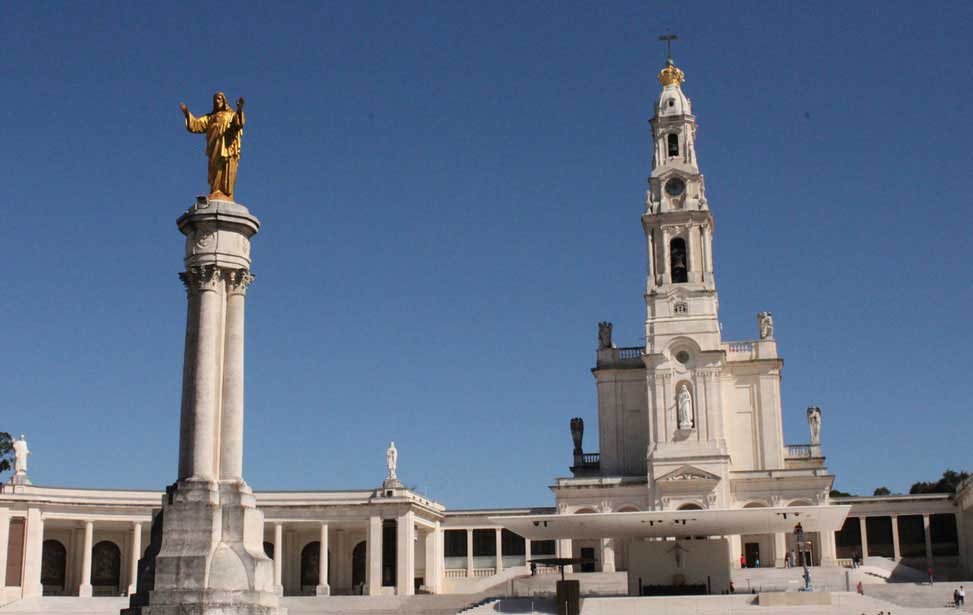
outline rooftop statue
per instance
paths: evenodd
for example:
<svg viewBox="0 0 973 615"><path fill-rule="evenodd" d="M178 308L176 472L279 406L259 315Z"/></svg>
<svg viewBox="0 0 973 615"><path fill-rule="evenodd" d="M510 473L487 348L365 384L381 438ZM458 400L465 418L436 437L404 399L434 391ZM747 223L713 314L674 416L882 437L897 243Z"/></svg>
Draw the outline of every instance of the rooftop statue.
<svg viewBox="0 0 973 615"><path fill-rule="evenodd" d="M392 481L397 480L396 474L398 453L393 441L391 441L387 450L387 471L388 469L387 480Z"/></svg>
<svg viewBox="0 0 973 615"><path fill-rule="evenodd" d="M210 187L209 199L233 200L234 190L240 156L242 135L245 122L243 97L238 99L236 111L231 110L223 92L216 92L213 97L213 108L210 113L198 118L192 115L185 104L180 103L180 107L185 117L185 124L188 131L194 133L206 133L206 146L205 150L208 160L208 180Z"/></svg>
<svg viewBox="0 0 973 615"><path fill-rule="evenodd" d="M22 434L19 439L13 442L12 447L15 457L15 474L26 474L27 466L27 458L30 453L24 435Z"/></svg>
<svg viewBox="0 0 973 615"><path fill-rule="evenodd" d="M807 410L807 417L812 445L820 445L821 416L821 409L818 407L809 407Z"/></svg>

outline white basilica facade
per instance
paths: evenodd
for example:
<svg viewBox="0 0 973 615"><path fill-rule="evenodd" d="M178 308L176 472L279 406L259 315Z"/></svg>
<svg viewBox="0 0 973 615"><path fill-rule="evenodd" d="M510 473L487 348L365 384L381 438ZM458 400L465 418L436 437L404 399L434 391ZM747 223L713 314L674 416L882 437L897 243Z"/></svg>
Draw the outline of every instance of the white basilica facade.
<svg viewBox="0 0 973 615"><path fill-rule="evenodd" d="M701 585L694 569L725 579L707 568L784 567L796 552L814 567L848 566L853 555L885 557L923 571L932 567L940 578L973 578L973 481L967 481L956 494L842 498L828 497L835 478L827 469L821 443L821 410L813 407L789 420L808 421L809 442L789 445L783 440L782 369L771 313L759 313L753 340L722 340L713 251L714 220L696 152L696 119L682 87L683 72L669 62L658 75L662 87L652 120L653 162L641 220L647 248L645 346L616 347L610 323L600 323L594 376L598 399L597 452L585 452L583 421L570 420L574 446L571 476L554 479L552 508L455 510L405 489L394 477L397 455L389 454L389 475L382 485L354 491L257 492L255 502L264 515L264 551L273 559L275 588L284 595L351 594L475 593L530 575L530 559L574 558L575 573L619 573L645 565L645 558L678 550L672 564L659 564L652 581L656 586ZM63 488L30 484L23 452L14 478L0 490L0 603L42 595L123 595L135 591L138 561L151 543L152 517L166 495L158 491ZM792 529L799 521L807 531L799 545ZM632 592L642 592L643 573Z"/></svg>

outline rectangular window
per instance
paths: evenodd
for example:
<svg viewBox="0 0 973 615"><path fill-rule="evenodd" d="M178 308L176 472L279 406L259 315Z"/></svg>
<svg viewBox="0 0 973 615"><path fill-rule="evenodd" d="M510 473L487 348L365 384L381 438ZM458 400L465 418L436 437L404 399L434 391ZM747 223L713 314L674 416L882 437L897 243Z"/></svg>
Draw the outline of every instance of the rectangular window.
<svg viewBox="0 0 973 615"><path fill-rule="evenodd" d="M502 559L504 568L525 565L526 555L526 545L523 537L504 528L501 535L502 547Z"/></svg>
<svg viewBox="0 0 973 615"><path fill-rule="evenodd" d="M950 557L958 555L958 538L955 515L953 514L934 514L930 516L930 534L932 545L932 550L933 556L938 557L943 556Z"/></svg>
<svg viewBox="0 0 973 615"><path fill-rule="evenodd" d="M473 532L473 567L479 569L495 568L496 564L496 529L475 529Z"/></svg>
<svg viewBox="0 0 973 615"><path fill-rule="evenodd" d="M922 515L903 515L897 517L900 548L900 556L903 558L925 558L925 533L923 523Z"/></svg>
<svg viewBox="0 0 973 615"><path fill-rule="evenodd" d="M444 546L445 568L450 570L463 569L465 570L467 566L467 531L464 529L460 530L444 530Z"/></svg>
<svg viewBox="0 0 973 615"><path fill-rule="evenodd" d="M382 586L396 586L396 581L396 521L394 520L384 520L382 530Z"/></svg>
<svg viewBox="0 0 973 615"><path fill-rule="evenodd" d="M553 540L544 540L540 541L531 541L531 550L532 558L541 557L554 557L556 553L556 542Z"/></svg>

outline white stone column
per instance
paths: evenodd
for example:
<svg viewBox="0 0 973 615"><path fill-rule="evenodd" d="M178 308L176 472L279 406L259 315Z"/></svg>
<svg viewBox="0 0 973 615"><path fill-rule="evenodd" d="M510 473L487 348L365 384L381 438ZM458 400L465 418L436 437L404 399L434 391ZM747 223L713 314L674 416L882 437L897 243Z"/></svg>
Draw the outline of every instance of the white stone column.
<svg viewBox="0 0 973 615"><path fill-rule="evenodd" d="M0 599L4 598L7 565L9 544L9 534L10 518L9 509L5 508L0 508Z"/></svg>
<svg viewBox="0 0 973 615"><path fill-rule="evenodd" d="M663 284L667 284L671 283L670 245L670 234L667 228L663 228L662 231L663 265L664 269L663 274Z"/></svg>
<svg viewBox="0 0 973 615"><path fill-rule="evenodd" d="M821 551L820 558L820 562L821 566L837 566L835 531L825 531L823 532L818 532Z"/></svg>
<svg viewBox="0 0 973 615"><path fill-rule="evenodd" d="M922 515L923 519L925 546L926 564L928 569L933 567L933 556L930 525L930 517L928 513Z"/></svg>
<svg viewBox="0 0 973 615"><path fill-rule="evenodd" d="M893 548L893 555L894 561L899 561L901 558L899 533L898 524L898 516L894 514L891 517Z"/></svg>
<svg viewBox="0 0 973 615"><path fill-rule="evenodd" d="M499 574L503 571L502 548L502 528L497 528L495 531L495 557L496 561L495 566L495 574Z"/></svg>
<svg viewBox="0 0 973 615"><path fill-rule="evenodd" d="M414 595L415 583L415 539L414 512L410 510L398 516L396 526L396 553L397 557L396 566L396 595Z"/></svg>
<svg viewBox="0 0 973 615"><path fill-rule="evenodd" d="M368 595L380 595L382 590L382 517L373 514L369 519L369 527L367 543L367 575Z"/></svg>
<svg viewBox="0 0 973 615"><path fill-rule="evenodd" d="M599 540L599 545L601 553L601 572L615 572L616 570L614 544L612 539L608 538L603 538Z"/></svg>
<svg viewBox="0 0 973 615"><path fill-rule="evenodd" d="M274 524L274 556L273 560L274 568L274 587L275 591L279 596L283 595L282 567L284 554L283 539L283 525L280 521Z"/></svg>
<svg viewBox="0 0 973 615"><path fill-rule="evenodd" d="M425 538L425 584L429 592L436 594L441 593L444 562L442 552L442 532L437 521L436 527L428 532Z"/></svg>
<svg viewBox="0 0 973 615"><path fill-rule="evenodd" d="M140 522L134 522L132 526L132 530L130 542L131 544L129 574L129 582L128 595L134 594L136 591L138 568L138 563L142 552L141 547L142 527Z"/></svg>
<svg viewBox="0 0 973 615"><path fill-rule="evenodd" d="M573 558L573 544L571 539L558 539L556 543L557 557L562 558ZM564 566L565 573L573 573L573 565Z"/></svg>
<svg viewBox="0 0 973 615"><path fill-rule="evenodd" d="M525 537L525 565L529 567L529 563L532 558L532 547L531 540Z"/></svg>
<svg viewBox="0 0 973 615"><path fill-rule="evenodd" d="M784 533L779 532L774 534L774 567L781 568L785 567L786 545L786 537Z"/></svg>
<svg viewBox="0 0 973 615"><path fill-rule="evenodd" d="M328 574L330 562L328 556L329 547L328 532L328 523L321 523L320 529L319 575L318 584L316 590L316 595L330 595L330 587L328 583Z"/></svg>
<svg viewBox="0 0 973 615"><path fill-rule="evenodd" d="M741 535L728 535L728 541L730 553L730 564L732 569L741 569L740 559L743 552Z"/></svg>
<svg viewBox="0 0 973 615"><path fill-rule="evenodd" d="M42 563L42 550L44 531L44 522L41 517L40 510L36 508L29 508L26 523L25 552L23 564L23 597L38 597L42 595L41 573Z"/></svg>
<svg viewBox="0 0 973 615"><path fill-rule="evenodd" d="M869 556L868 547L867 530L866 521L866 517L862 516L858 518L859 520L860 530L862 547L861 551L862 555L862 559Z"/></svg>
<svg viewBox="0 0 973 615"><path fill-rule="evenodd" d="M84 531L84 541L82 549L82 565L81 582L79 586L79 597L88 597L92 596L91 576L92 562L93 536L93 521L86 521Z"/></svg>
<svg viewBox="0 0 973 615"><path fill-rule="evenodd" d="M245 301L246 291L254 276L248 270L236 270L227 273L227 298L223 364L222 403L220 449L220 480L242 481L244 418L244 345Z"/></svg>
<svg viewBox="0 0 973 615"><path fill-rule="evenodd" d="M466 531L467 545L467 578L472 578L474 573L473 572L473 530L468 528Z"/></svg>
<svg viewBox="0 0 973 615"><path fill-rule="evenodd" d="M187 325L185 380L183 390L183 413L182 428L191 430L188 438L180 437L180 478L192 477L202 480L215 480L217 463L215 445L217 441L218 406L220 387L218 375L221 353L223 293L223 271L211 265L196 267L191 267L181 275L189 293L190 312Z"/></svg>

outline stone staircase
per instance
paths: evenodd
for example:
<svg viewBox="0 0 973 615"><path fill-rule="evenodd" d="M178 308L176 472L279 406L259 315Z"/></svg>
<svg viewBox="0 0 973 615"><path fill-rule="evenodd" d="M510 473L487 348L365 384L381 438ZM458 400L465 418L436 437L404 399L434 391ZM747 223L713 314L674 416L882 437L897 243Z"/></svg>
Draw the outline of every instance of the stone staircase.
<svg viewBox="0 0 973 615"><path fill-rule="evenodd" d="M572 573L564 575L566 579L580 581L581 596L623 596L628 594L627 572L604 573L596 572L594 573ZM509 595L513 597L547 597L554 596L556 592L556 582L560 579L560 575L545 574L533 576L523 576L512 580Z"/></svg>
<svg viewBox="0 0 973 615"><path fill-rule="evenodd" d="M375 615L408 614L437 615L452 615L491 599L486 593L480 594L428 595L404 596L324 596L286 597L281 600L281 606L286 607L289 615L321 615L336 614Z"/></svg>
<svg viewBox="0 0 973 615"><path fill-rule="evenodd" d="M967 595L967 603L957 611L973 613L973 606L970 602L970 597L973 593L973 582L938 582L931 585L924 583L894 583L871 585L863 588L865 595L903 607L920 608L933 608L952 607L953 603L952 595L954 590L961 585L965 587Z"/></svg>

